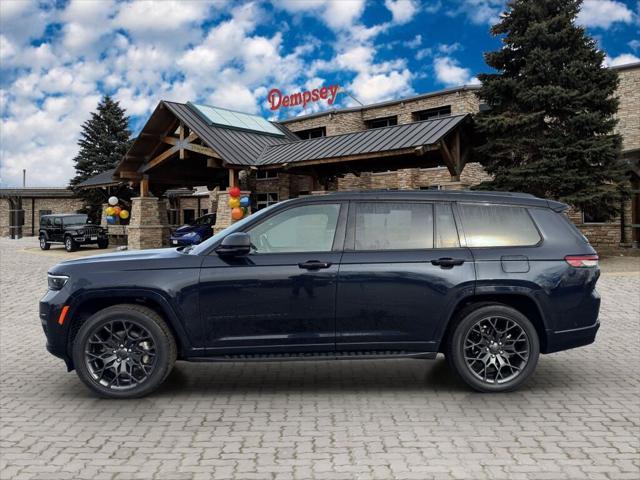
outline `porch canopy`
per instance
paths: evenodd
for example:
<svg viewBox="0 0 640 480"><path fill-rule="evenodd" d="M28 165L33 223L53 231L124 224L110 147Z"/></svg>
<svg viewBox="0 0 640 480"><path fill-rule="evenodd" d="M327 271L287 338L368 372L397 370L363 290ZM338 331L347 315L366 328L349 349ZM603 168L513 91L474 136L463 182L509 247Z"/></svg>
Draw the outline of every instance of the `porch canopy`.
<svg viewBox="0 0 640 480"><path fill-rule="evenodd" d="M445 164L453 178L457 180L466 162L468 154L470 115L465 114L357 132L267 146L256 161L261 169L280 168L292 173L316 175L322 177L364 172L420 167L426 168Z"/></svg>
<svg viewBox="0 0 640 480"><path fill-rule="evenodd" d="M210 189L216 186L224 187L237 184L237 171L255 165L255 161L266 147L274 144L291 142L298 138L284 127L255 116L209 106L161 101L116 169L114 176L140 186L141 196L147 196L150 187L155 195L160 195L169 188L207 185Z"/></svg>

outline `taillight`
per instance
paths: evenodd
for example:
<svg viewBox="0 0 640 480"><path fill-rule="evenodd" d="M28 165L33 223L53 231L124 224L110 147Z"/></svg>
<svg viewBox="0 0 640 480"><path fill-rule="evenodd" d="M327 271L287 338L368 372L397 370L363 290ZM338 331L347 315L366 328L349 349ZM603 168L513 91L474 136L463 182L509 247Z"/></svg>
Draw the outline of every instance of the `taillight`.
<svg viewBox="0 0 640 480"><path fill-rule="evenodd" d="M565 256L565 261L570 265L574 267L581 268L595 267L598 266L598 262L599 256L594 254L595 255L571 255Z"/></svg>

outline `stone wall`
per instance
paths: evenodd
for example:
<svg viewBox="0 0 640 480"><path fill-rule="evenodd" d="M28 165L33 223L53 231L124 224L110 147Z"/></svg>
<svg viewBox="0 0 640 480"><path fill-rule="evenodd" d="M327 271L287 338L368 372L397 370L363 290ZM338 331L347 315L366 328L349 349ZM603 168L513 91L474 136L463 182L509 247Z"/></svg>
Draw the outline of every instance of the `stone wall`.
<svg viewBox="0 0 640 480"><path fill-rule="evenodd" d="M159 248L168 245L169 230L167 222L168 218L166 208L166 203L164 199L159 200L154 197L136 197L132 199L131 214L131 220L127 230L128 237L127 240L129 249L136 249Z"/></svg>
<svg viewBox="0 0 640 480"><path fill-rule="evenodd" d="M619 83L617 94L619 98L619 107L617 116L618 122L616 131L623 136L623 151L626 151L640 148L640 64L635 64L634 66L618 67Z"/></svg>
<svg viewBox="0 0 640 480"><path fill-rule="evenodd" d="M294 118L283 122L290 130L295 132L312 128L325 127L327 136L366 130L366 121L389 116L397 115L399 124L407 124L415 121L414 113L428 109L450 105L452 114L475 113L479 110L479 102L475 94L475 90L461 89L456 91L438 94L423 96L419 98L385 104L379 106L363 107L357 110L329 112L325 115L313 116L309 118Z"/></svg>
<svg viewBox="0 0 640 480"><path fill-rule="evenodd" d="M31 197L22 197L22 207L24 211L24 215L23 236L27 236L38 235L40 217L39 214L40 210L50 210L53 214L70 213L74 213L83 208L84 204L79 198L65 198L55 197L51 198ZM10 235L9 227L10 223L9 213L10 207L9 199L4 198L0 198L0 236L6 237Z"/></svg>

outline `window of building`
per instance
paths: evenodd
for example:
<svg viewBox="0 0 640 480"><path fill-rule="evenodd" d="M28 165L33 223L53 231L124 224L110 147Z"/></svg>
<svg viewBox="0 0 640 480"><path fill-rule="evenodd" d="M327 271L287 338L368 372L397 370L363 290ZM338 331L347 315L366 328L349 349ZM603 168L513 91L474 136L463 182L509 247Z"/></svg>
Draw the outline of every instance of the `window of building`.
<svg viewBox="0 0 640 480"><path fill-rule="evenodd" d="M430 185L428 186L422 186L418 188L421 190L444 190L444 187L441 185Z"/></svg>
<svg viewBox="0 0 640 480"><path fill-rule="evenodd" d="M316 128L308 129L294 132L299 138L304 140L309 139L322 137L326 136L326 127L318 127Z"/></svg>
<svg viewBox="0 0 640 480"><path fill-rule="evenodd" d="M298 193L298 197L301 197L310 195L310 191L299 191Z"/></svg>
<svg viewBox="0 0 640 480"><path fill-rule="evenodd" d="M48 215L52 214L52 210L48 209L41 209L43 210L39 210L39 218L41 219L43 215Z"/></svg>
<svg viewBox="0 0 640 480"><path fill-rule="evenodd" d="M255 253L282 253L305 252L329 252L332 248L336 231L340 204L317 204L294 207L273 216L248 231Z"/></svg>
<svg viewBox="0 0 640 480"><path fill-rule="evenodd" d="M456 248L460 246L458 233L451 205L447 204L435 204L435 213L436 227L435 234L436 248Z"/></svg>
<svg viewBox="0 0 640 480"><path fill-rule="evenodd" d="M279 197L277 192L271 192L267 193L260 193L256 194L256 202L257 210L267 207L278 202L279 201Z"/></svg>
<svg viewBox="0 0 640 480"><path fill-rule="evenodd" d="M467 244L470 247L526 246L536 245L540 240L540 236L530 216L525 208L508 206L495 205L459 204L459 210L464 228Z"/></svg>
<svg viewBox="0 0 640 480"><path fill-rule="evenodd" d="M260 170L256 172L256 179L259 180L277 179L278 177L278 172L274 170Z"/></svg>
<svg viewBox="0 0 640 480"><path fill-rule="evenodd" d="M583 223L607 223L607 219L602 213L595 210L591 210L587 208L585 208L582 213L583 215Z"/></svg>
<svg viewBox="0 0 640 480"><path fill-rule="evenodd" d="M375 202L367 203L363 202L356 205L355 240L355 250L388 250L425 249L433 247L433 208L431 204L421 203L413 203Z"/></svg>
<svg viewBox="0 0 640 480"><path fill-rule="evenodd" d="M183 209L183 223L186 224L192 224L195 218L195 210L193 209Z"/></svg>
<svg viewBox="0 0 640 480"><path fill-rule="evenodd" d="M178 225L179 221L179 210L177 209L168 209L167 212L168 220L168 224L171 225Z"/></svg>
<svg viewBox="0 0 640 480"><path fill-rule="evenodd" d="M443 117L451 115L451 105L444 105L446 106L432 108L416 112L414 112L413 116L416 121L420 121Z"/></svg>
<svg viewBox="0 0 640 480"><path fill-rule="evenodd" d="M208 209L201 209L200 211L200 215L203 216L208 214Z"/></svg>
<svg viewBox="0 0 640 480"><path fill-rule="evenodd" d="M390 117L385 117L366 121L367 128L371 129L397 125L397 116L388 116Z"/></svg>

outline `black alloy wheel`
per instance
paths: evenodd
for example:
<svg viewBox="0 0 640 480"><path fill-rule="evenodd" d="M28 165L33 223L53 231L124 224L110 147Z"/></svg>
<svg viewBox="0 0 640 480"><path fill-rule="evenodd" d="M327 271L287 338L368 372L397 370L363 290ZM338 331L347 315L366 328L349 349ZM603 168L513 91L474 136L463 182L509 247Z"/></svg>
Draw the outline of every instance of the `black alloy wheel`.
<svg viewBox="0 0 640 480"><path fill-rule="evenodd" d="M50 248L50 243L46 241L46 237L44 235L40 235L39 241L39 245L42 251L43 250L49 250Z"/></svg>
<svg viewBox="0 0 640 480"><path fill-rule="evenodd" d="M498 392L515 390L527 380L535 369L539 355L539 339L534 326L522 313L508 306L495 304L468 309L463 312L447 346L447 358L452 369L459 375L462 380L476 390L484 392Z"/></svg>
<svg viewBox="0 0 640 480"><path fill-rule="evenodd" d="M140 305L117 305L98 312L87 320L80 329L73 345L73 358L75 367L79 376L84 383L101 396L112 398L138 398L155 390L164 380L171 370L177 355L175 341L166 323L156 312Z"/></svg>
<svg viewBox="0 0 640 480"><path fill-rule="evenodd" d="M98 242L97 244L99 249L104 249L108 248L109 244L108 238L104 240L98 240Z"/></svg>
<svg viewBox="0 0 640 480"><path fill-rule="evenodd" d="M73 252L77 250L78 249L78 245L76 241L70 236L66 236L65 239L64 243L65 249L67 252Z"/></svg>

